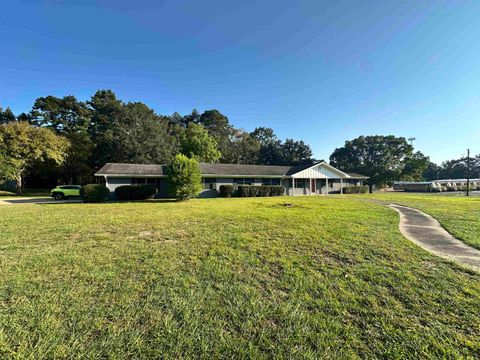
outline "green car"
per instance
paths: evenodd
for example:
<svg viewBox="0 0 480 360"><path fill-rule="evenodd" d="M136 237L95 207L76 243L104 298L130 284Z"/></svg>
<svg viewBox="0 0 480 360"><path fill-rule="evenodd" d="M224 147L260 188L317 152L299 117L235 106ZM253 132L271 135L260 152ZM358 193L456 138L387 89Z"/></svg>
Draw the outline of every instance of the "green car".
<svg viewBox="0 0 480 360"><path fill-rule="evenodd" d="M51 190L50 195L52 197L56 200L61 200L70 197L78 197L80 196L80 192L81 186L77 185L60 185L62 186L58 186Z"/></svg>

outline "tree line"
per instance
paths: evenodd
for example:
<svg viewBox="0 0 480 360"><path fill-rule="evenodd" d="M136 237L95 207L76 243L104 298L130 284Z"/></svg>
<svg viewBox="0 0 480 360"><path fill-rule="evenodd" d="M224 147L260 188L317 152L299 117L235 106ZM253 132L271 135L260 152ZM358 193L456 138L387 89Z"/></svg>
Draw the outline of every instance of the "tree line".
<svg viewBox="0 0 480 360"><path fill-rule="evenodd" d="M185 116L175 113L171 115L160 115L143 103L139 102L123 102L110 90L98 90L87 102L80 101L73 96L58 97L50 96L37 98L29 112L16 115L8 108L4 110L0 109L0 124L27 123L36 128L49 129L69 142L64 161L60 163L49 158L35 158L23 172L29 186L43 186L58 183L91 183L93 173L107 162L142 163L168 163L179 153L203 162L217 162L242 164L293 165L313 162L311 147L304 142L291 139L279 140L272 128L258 127L252 133L234 127L226 116L217 110L207 110L200 114L195 110Z"/></svg>
<svg viewBox="0 0 480 360"><path fill-rule="evenodd" d="M330 164L343 170L357 172L370 177L364 182L369 185L371 191L373 186L379 187L390 185L395 181L429 181L439 179L466 179L469 169L471 177L480 177L480 154L470 159L470 164L468 168L466 156L455 160L445 161L440 166L430 161L429 157L419 151L415 151L413 146L405 137L385 136L377 135L375 136L361 136L353 140L347 140L344 146L336 149L330 157Z"/></svg>
<svg viewBox="0 0 480 360"><path fill-rule="evenodd" d="M230 122L227 116L214 109L200 113L194 110L189 114L160 115L142 102L123 102L110 90L98 90L87 102L80 101L73 96L56 97L50 96L37 98L29 112L16 115L8 108L0 110L0 180L15 180L20 186L25 178L28 187L46 187L60 183L84 184L94 181L93 174L107 162L132 163L170 163L178 153L200 162L215 162L245 164L284 165L311 164L315 162L310 146L301 140L287 139L283 141L278 138L272 128L258 127L251 132L236 128ZM397 180L416 181L452 178L466 178L468 170L466 158L451 160L438 165L430 161L429 157L414 149L413 145L404 137L374 135L348 140L330 155L330 164L347 172L356 172L369 177L366 183L371 186L381 187ZM480 177L480 154L472 158L470 169L472 177Z"/></svg>

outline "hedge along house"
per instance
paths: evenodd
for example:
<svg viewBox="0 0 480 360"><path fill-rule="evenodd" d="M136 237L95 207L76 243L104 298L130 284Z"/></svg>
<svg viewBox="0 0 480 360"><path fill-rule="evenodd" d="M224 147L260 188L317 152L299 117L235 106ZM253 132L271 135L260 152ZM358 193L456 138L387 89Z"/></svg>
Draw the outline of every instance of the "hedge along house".
<svg viewBox="0 0 480 360"><path fill-rule="evenodd" d="M233 185L235 190L241 185L282 185L285 189L285 194L293 196L338 193L342 193L345 186L362 185L367 177L357 174L344 172L324 162L311 165L285 166L200 163L199 165L202 176L203 189L199 197L217 197L221 185ZM127 185L155 185L158 189L158 197L168 197L168 185L166 169L166 165L128 164L119 163L107 163L94 175L104 181L106 185L113 193L118 186Z"/></svg>

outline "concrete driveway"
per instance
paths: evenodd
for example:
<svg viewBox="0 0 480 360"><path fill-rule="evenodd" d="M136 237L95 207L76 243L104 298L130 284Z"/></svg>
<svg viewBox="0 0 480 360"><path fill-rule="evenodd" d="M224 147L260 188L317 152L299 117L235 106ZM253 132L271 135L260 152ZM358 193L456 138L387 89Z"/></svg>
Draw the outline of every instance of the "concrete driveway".
<svg viewBox="0 0 480 360"><path fill-rule="evenodd" d="M74 203L78 203L82 201L79 199L73 199L63 200L57 201L50 197L11 197L4 199L0 198L0 206L5 205L10 205L33 204L55 204Z"/></svg>

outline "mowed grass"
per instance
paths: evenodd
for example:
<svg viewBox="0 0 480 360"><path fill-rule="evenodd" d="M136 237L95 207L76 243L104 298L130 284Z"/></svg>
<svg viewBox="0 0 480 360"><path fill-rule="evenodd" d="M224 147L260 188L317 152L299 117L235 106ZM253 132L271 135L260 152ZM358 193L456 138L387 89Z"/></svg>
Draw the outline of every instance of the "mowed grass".
<svg viewBox="0 0 480 360"><path fill-rule="evenodd" d="M0 207L0 358L198 358L399 358L480 357L480 276L427 253L402 237L398 230L398 216L395 211L374 203L346 197L299 197L295 198L211 199L182 202L156 202L89 204L15 205ZM293 207L281 206L286 202L293 202Z"/></svg>
<svg viewBox="0 0 480 360"><path fill-rule="evenodd" d="M450 233L472 246L480 249L480 196L475 196L467 197L463 195L456 196L448 195L437 195L426 193L408 193L397 192L393 193L375 193L367 197L413 207L421 210L435 217Z"/></svg>

